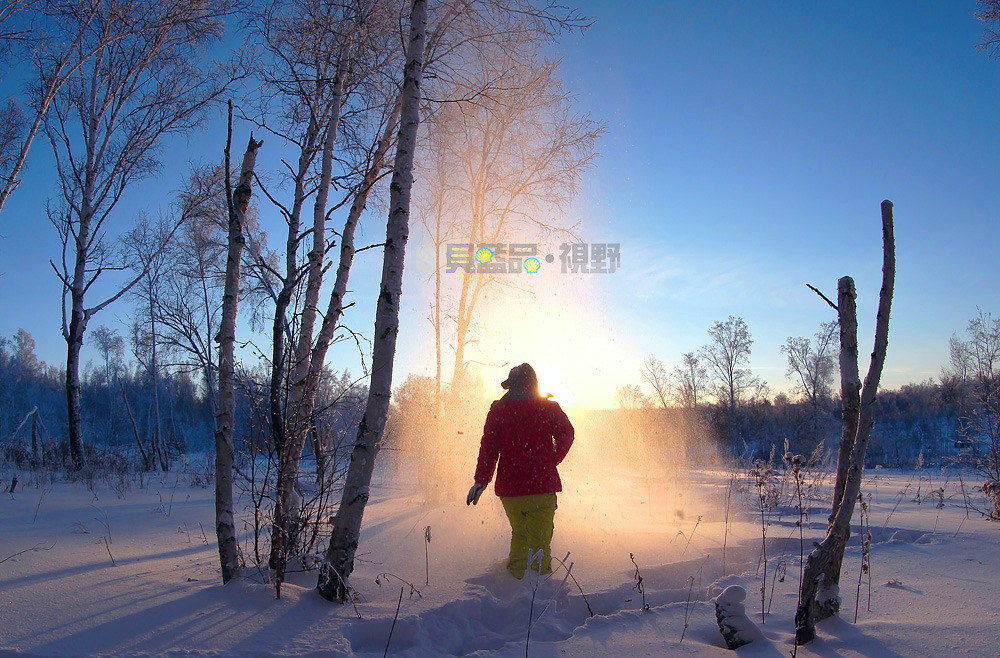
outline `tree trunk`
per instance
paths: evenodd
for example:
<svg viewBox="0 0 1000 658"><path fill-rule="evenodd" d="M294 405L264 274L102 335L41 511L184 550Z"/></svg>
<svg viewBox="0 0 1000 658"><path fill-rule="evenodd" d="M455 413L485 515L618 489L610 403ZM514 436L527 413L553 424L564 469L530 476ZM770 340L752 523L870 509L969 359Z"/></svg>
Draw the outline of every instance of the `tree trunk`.
<svg viewBox="0 0 1000 658"><path fill-rule="evenodd" d="M287 406L288 412L283 446L279 453L277 488L278 499L276 525L281 533L281 539L288 539L288 530L298 522L297 511L291 508L295 499L294 487L301 457L312 420L312 407L304 402L309 396L307 391L315 324L323 279L326 250L326 208L332 179L333 157L341 113L341 104L349 66L349 44L342 50L330 102L330 116L326 127L321 160L321 174L315 198L312 234L312 248L308 255L307 281L304 302L300 318L298 341L294 351Z"/></svg>
<svg viewBox="0 0 1000 658"><path fill-rule="evenodd" d="M889 317L894 286L895 266L892 203L884 200L881 205L883 233L883 279L876 320L875 342L867 375L858 401L844 397L844 433L838 463L838 485L844 467L845 441L849 439L848 433L853 426L856 435L851 444L842 495L834 500L834 514L825 539L817 545L808 557L804 568L796 617L796 643L800 645L815 639L815 624L820 620L838 613L840 607L839 578L847 542L850 535L850 522L860 490L866 450L874 423L874 409L877 390L887 350ZM838 283L839 313L842 334L841 365L850 367L852 339L856 356L856 333L857 323L853 281L847 276ZM842 385L851 383L842 372Z"/></svg>
<svg viewBox="0 0 1000 658"><path fill-rule="evenodd" d="M73 468L78 471L84 467L84 459L82 443L82 420L80 399L81 391L79 376L79 362L85 324L82 299L78 300L74 293L72 314L67 337L67 363L65 377L65 382L67 398L69 444Z"/></svg>
<svg viewBox="0 0 1000 658"><path fill-rule="evenodd" d="M272 449L279 455L283 449L285 440L284 425L284 408L281 394L284 375L286 317L287 309L290 303L293 287L286 283L278 295L275 307L275 313L272 329L272 350L271 373L269 391L269 411ZM290 274L286 281L294 281L294 275Z"/></svg>
<svg viewBox="0 0 1000 658"><path fill-rule="evenodd" d="M326 312L310 358L310 365L301 408L311 419L315 406L315 402L328 349L333 340L336 329L344 309L343 305L355 252L354 237L358 223L367 203L370 192L382 171L399 116L400 108L400 101L398 97L376 149L371 165L365 174L348 214L342 234L340 259L333 289L330 296Z"/></svg>
<svg viewBox="0 0 1000 658"><path fill-rule="evenodd" d="M312 160L312 148L320 132L315 120L311 119L305 132L295 177L292 207L287 219L288 225L285 258L285 275L282 281L282 287L277 296L272 331L272 354L269 399L270 423L272 446L276 453L281 454L285 441L285 407L282 395L285 376L285 340L291 341L287 318L287 311L298 280L298 270L297 259L301 210L306 197L305 183Z"/></svg>
<svg viewBox="0 0 1000 658"><path fill-rule="evenodd" d="M127 396L124 385L119 378L119 384L123 400L125 404L126 411L132 427L135 440L142 459L143 469L148 471L153 469L153 463L145 451Z"/></svg>
<svg viewBox="0 0 1000 658"><path fill-rule="evenodd" d="M159 400L159 385L158 370L156 324L154 313L154 303L151 294L149 299L151 320L151 379L154 422L152 432L153 460L158 463L161 471L168 471L167 459L165 454L162 436L162 427Z"/></svg>
<svg viewBox="0 0 1000 658"><path fill-rule="evenodd" d="M40 443L38 439L37 424L37 416L38 412L36 407L31 413L32 420L31 423L31 446L32 462L35 467L42 465Z"/></svg>
<svg viewBox="0 0 1000 658"><path fill-rule="evenodd" d="M859 353L857 337L856 292L852 277L843 277L838 282L838 313L841 346L839 358L841 381L842 411L842 437L839 445L836 478L832 509L828 522L828 530L832 527L842 500L846 486L851 454L857 435L860 407L861 383L859 372Z"/></svg>
<svg viewBox="0 0 1000 658"><path fill-rule="evenodd" d="M241 258L245 240L243 234L244 219L252 193L251 185L257 152L262 143L251 136L243 159L238 186L230 194L229 159L232 125L232 110L230 102L229 117L229 137L226 148L226 181L229 210L227 265L219 337L219 405L215 436L216 458L216 527L222 574L224 584L239 575L239 567L233 503L233 475L235 408L235 333L238 308Z"/></svg>
<svg viewBox="0 0 1000 658"><path fill-rule="evenodd" d="M381 287L377 305L371 379L366 409L359 426L340 506L334 519L329 548L316 585L320 595L329 600L344 603L349 595L347 581L353 569L364 510L369 497L370 483L389 405L399 314L405 248L408 235L410 197L413 180L412 174L418 125L426 25L426 0L412 0L410 19L411 26L402 92L401 117L393 172L390 184L390 202Z"/></svg>

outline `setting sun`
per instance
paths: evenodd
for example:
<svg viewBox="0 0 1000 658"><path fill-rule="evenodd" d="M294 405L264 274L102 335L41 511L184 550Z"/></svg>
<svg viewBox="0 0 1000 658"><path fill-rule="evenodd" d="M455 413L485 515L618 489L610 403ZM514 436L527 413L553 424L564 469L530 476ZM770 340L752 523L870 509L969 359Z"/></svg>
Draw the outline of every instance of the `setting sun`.
<svg viewBox="0 0 1000 658"><path fill-rule="evenodd" d="M576 398L571 387L557 368L551 367L545 362L539 362L533 365L538 375L540 392L544 395L550 396L564 408L572 408L576 406Z"/></svg>
<svg viewBox="0 0 1000 658"><path fill-rule="evenodd" d="M477 315L482 327L477 347L480 371L487 388L503 380L511 367L523 362L531 364L537 374L541 394L549 394L565 408L613 409L615 383L632 376L635 363L641 362L641 355L631 353L629 344L624 344L611 332L610 322L595 312L592 298L585 305L576 301L588 297L562 282L556 282L532 295L514 293L496 301Z"/></svg>

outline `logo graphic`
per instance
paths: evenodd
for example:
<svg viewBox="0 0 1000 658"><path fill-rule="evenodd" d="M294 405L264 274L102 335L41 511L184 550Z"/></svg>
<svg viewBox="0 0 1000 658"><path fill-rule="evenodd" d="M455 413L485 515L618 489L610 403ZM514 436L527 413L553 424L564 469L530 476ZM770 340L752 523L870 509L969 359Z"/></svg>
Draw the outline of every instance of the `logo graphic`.
<svg viewBox="0 0 1000 658"><path fill-rule="evenodd" d="M540 256L537 243L451 243L446 244L446 274L461 271L467 274L518 274L523 272L533 274L540 271L542 256L546 263L553 263L556 257L550 252ZM598 273L613 274L621 267L620 243L561 243L559 257L561 273L584 274Z"/></svg>

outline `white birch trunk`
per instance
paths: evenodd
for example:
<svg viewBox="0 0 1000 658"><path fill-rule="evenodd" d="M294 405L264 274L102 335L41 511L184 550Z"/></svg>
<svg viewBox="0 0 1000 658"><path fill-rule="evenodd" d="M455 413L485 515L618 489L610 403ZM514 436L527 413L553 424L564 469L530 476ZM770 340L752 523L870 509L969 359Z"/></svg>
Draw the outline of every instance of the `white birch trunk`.
<svg viewBox="0 0 1000 658"><path fill-rule="evenodd" d="M288 223L285 254L285 275L282 281L282 287L277 296L272 331L272 352L269 400L272 442L276 452L281 453L285 442L285 409L282 398L282 385L285 375L285 347L286 333L290 337L287 319L287 312L298 278L298 268L297 259L301 210L306 198L305 184L312 161L314 145L321 132L319 125L311 117L302 141L295 178L292 207L287 219ZM272 563L276 557L272 550Z"/></svg>
<svg viewBox="0 0 1000 658"><path fill-rule="evenodd" d="M895 266L892 203L884 200L881 205L883 233L883 279L877 312L875 342L869 367L859 399L845 397L843 402L844 430L838 466L838 490L841 471L846 471L841 497L833 502L834 513L826 536L809 555L804 568L796 617L796 643L800 645L815 639L815 622L840 612L839 578L847 542L850 536L850 522L860 490L865 454L874 424L874 408L877 390L887 350L889 317L894 286ZM848 276L840 280L838 308L842 332L841 365L848 364L848 375L842 374L842 387L846 381L850 392L850 377L857 378L857 360L856 334L857 324L853 282ZM853 425L855 435L850 448L848 466L844 469L845 442ZM854 369L850 370L852 336ZM846 328L850 335L853 327L853 335L843 336Z"/></svg>
<svg viewBox="0 0 1000 658"><path fill-rule="evenodd" d="M300 318L298 341L294 353L287 406L290 416L286 424L284 440L279 451L279 468L277 484L278 502L275 524L278 533L275 539L275 566L278 571L277 578L280 583L284 553L287 549L291 531L297 523L298 511L295 504L298 498L294 490L296 478L312 415L312 406L305 404L315 323L324 270L323 265L326 253L325 235L327 204L332 177L334 148L340 121L343 92L348 74L349 46L345 46L338 67L331 98L331 112L326 128L321 159L321 175L315 201L312 234L313 245L308 255L307 284L303 308Z"/></svg>
<svg viewBox="0 0 1000 658"><path fill-rule="evenodd" d="M234 352L236 320L238 311L241 257L245 240L243 234L244 219L252 192L251 186L257 151L263 142L255 141L251 134L241 167L239 184L229 197L228 248L225 283L219 337L219 407L216 419L215 445L216 449L216 528L223 580L224 584L239 575L239 567L233 503L233 475L235 408L235 356ZM227 189L229 185L228 173L229 143L227 139L226 161ZM231 109L230 105L230 132L231 128Z"/></svg>
<svg viewBox="0 0 1000 658"><path fill-rule="evenodd" d="M307 417L310 417L313 411L327 352L344 309L343 305L355 252L354 237L359 220L366 206L369 194L384 166L386 157L399 119L400 106L398 98L389 120L377 146L372 164L366 172L358 191L352 203L342 234L340 259L334 286L317 340L312 352L309 373L302 408L308 412Z"/></svg>
<svg viewBox="0 0 1000 658"><path fill-rule="evenodd" d="M347 581L353 569L364 510L369 497L370 484L389 405L398 323L405 249L408 233L410 197L413 180L412 174L418 126L427 15L426 0L412 0L410 16L410 35L407 47L401 106L401 118L390 188L390 201L381 286L376 312L371 381L366 409L358 430L340 506L334 519L329 548L316 585L320 595L329 600L344 603L349 595Z"/></svg>

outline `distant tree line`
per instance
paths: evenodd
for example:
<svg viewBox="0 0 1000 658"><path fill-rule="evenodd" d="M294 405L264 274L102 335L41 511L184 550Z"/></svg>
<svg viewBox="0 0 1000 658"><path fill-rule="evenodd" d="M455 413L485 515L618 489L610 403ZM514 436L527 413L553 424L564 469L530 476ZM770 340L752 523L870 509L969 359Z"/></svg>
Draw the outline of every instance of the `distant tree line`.
<svg viewBox="0 0 1000 658"><path fill-rule="evenodd" d="M81 377L82 417L86 451L111 452L135 457L137 468L163 469L182 457L214 451L212 440L214 420L213 394L188 366L158 364L155 373L143 359L126 356L126 341L116 332L100 325L94 332L100 358L86 363ZM22 329L10 338L0 336L0 435L5 457L26 467L31 458L33 433L39 461L50 460L48 464L36 464L59 470L72 467L66 443L67 419L63 370L37 359L33 337ZM238 372L236 440L239 454L266 452L270 433L266 421L269 375L264 368ZM311 443L308 451L312 459L323 435L341 435L351 424L364 390L347 370L339 375L326 370L322 381L316 415L316 443Z"/></svg>
<svg viewBox="0 0 1000 658"><path fill-rule="evenodd" d="M640 420L642 440L676 449L675 427L688 428L689 448L696 446L701 456L767 458L773 446L781 450L786 439L792 451L806 456L836 446L841 430L841 401L836 388L838 343L836 322L823 323L813 338L789 337L781 348L787 359L787 375L796 383L790 392L774 393L749 370L752 337L744 320L731 316L725 321L715 322L709 332L710 341L698 351L684 354L681 363L669 369L653 355L644 362L641 384L630 384L617 388L618 410ZM981 471L988 481L1000 481L997 465L1000 410L997 397L1000 368L1000 322L985 313L970 321L964 335L956 334L950 339L951 358L938 379L903 385L899 389L880 391L876 400L876 420L866 458L866 465L892 467L941 466L958 462Z"/></svg>

